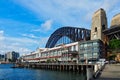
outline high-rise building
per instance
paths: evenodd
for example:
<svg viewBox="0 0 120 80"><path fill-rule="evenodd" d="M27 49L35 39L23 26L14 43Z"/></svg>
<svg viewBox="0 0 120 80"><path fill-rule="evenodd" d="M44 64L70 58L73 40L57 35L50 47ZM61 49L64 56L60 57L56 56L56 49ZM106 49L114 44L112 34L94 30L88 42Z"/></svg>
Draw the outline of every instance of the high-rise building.
<svg viewBox="0 0 120 80"><path fill-rule="evenodd" d="M15 62L19 56L19 53L14 51L10 52L9 52L5 54L5 60L8 61Z"/></svg>
<svg viewBox="0 0 120 80"><path fill-rule="evenodd" d="M3 61L4 59L4 55L0 54L0 61Z"/></svg>

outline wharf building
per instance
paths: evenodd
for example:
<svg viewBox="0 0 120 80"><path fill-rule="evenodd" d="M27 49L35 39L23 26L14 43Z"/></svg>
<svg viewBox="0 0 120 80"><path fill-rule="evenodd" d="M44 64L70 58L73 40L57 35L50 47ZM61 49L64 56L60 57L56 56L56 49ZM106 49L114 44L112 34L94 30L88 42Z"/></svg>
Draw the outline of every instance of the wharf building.
<svg viewBox="0 0 120 80"><path fill-rule="evenodd" d="M96 61L100 59L101 58L105 58L107 55L107 47L108 41L115 38L116 39L120 39L120 16L119 14L114 17L113 18L111 24L112 27L108 28L107 21L107 19L106 14L104 9L100 8L100 9L96 11L93 15L92 20L91 30L83 28L73 27L68 26L57 29L56 31L52 33L47 42L45 48L40 48L38 49L34 52L30 54L28 54L21 56L22 61L25 62L39 62L43 63L48 62L62 62L67 63L71 62L80 63L84 63L87 61Z"/></svg>

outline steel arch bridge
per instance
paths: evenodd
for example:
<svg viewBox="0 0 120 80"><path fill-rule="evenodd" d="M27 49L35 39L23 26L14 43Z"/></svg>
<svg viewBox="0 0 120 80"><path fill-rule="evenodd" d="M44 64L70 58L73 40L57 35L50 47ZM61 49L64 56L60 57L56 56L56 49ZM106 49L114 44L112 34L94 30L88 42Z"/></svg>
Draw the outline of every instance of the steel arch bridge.
<svg viewBox="0 0 120 80"><path fill-rule="evenodd" d="M65 36L67 37L73 42L79 41L90 40L90 30L84 28L70 27L63 27L58 29L54 32L53 32L49 38L45 47L47 48L51 48L54 47L59 39Z"/></svg>

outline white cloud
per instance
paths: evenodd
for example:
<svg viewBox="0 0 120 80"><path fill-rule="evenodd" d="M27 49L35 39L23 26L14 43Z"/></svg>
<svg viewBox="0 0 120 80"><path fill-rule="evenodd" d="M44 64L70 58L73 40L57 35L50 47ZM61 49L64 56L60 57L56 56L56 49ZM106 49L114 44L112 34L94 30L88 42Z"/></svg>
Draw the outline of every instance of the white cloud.
<svg viewBox="0 0 120 80"><path fill-rule="evenodd" d="M31 38L35 39L33 38L38 38L40 37L33 35L35 34L20 34L25 37Z"/></svg>
<svg viewBox="0 0 120 80"><path fill-rule="evenodd" d="M44 47L47 42L49 37L41 37L39 42L39 46L40 48L43 47L44 44Z"/></svg>
<svg viewBox="0 0 120 80"><path fill-rule="evenodd" d="M8 29L8 27L11 28L17 29L17 30L16 34L21 35L21 37L19 36L15 37L9 36L10 34L9 35L10 31L9 33L2 30L0 30L0 55L1 53L3 54L9 51L13 51L13 50L22 53L20 54L28 53L35 50L37 47L44 47L47 41L47 37L39 37L32 33L29 33L32 31L29 31L35 28L36 27L40 27L32 24L30 24L24 23L8 19L0 19L0 22L3 27L3 24L6 28L4 29ZM22 30L24 27L25 32L22 31ZM10 26L11 24L15 24L11 26ZM19 28L22 26L23 28ZM37 34L39 33L34 32ZM17 28L14 27L17 26ZM5 22L7 23L2 23ZM8 36L5 36L6 35Z"/></svg>
<svg viewBox="0 0 120 80"><path fill-rule="evenodd" d="M86 9L82 9L85 10L88 8L88 7L86 8L87 7L83 4L87 1L85 1L71 0L72 1L66 0L56 0L58 1L54 0L50 1L46 0L29 0L31 1L25 0L20 0L20 2L15 2L21 5L35 13L38 17L39 18L41 19L41 15L42 17L42 18L46 20L47 19L52 19L52 20L61 24L68 25L78 25L82 24L79 22L83 22L80 20L83 19L81 15L82 11L81 12L81 8L84 8L85 7ZM84 3L82 3L83 1Z"/></svg>
<svg viewBox="0 0 120 80"><path fill-rule="evenodd" d="M26 53L30 53L32 50L28 48L35 46L34 47L37 45L38 45L38 41L33 39L27 38L20 38L12 37L8 37L4 36L4 31L0 31L0 52L1 54L5 54L7 52L12 51L16 51L22 53L20 54ZM4 37L4 40L1 40L1 37Z"/></svg>
<svg viewBox="0 0 120 80"><path fill-rule="evenodd" d="M90 2L92 5L88 5L88 6L91 6L88 9L86 13L86 16L85 16L86 21L90 21L92 19L92 16L95 11L98 10L99 8L103 8L106 11L107 15L112 12L112 10L116 4L119 3L119 0L110 1L110 0L101 0L101 1L94 1L94 2L92 2L90 1ZM108 18L109 18L109 15ZM87 5L87 4L86 5Z"/></svg>
<svg viewBox="0 0 120 80"><path fill-rule="evenodd" d="M16 3L22 5L23 7L28 9L35 13L35 15L37 15L40 20L42 18L44 20L51 19L55 22L53 23L58 23L65 26L83 26L85 27L86 25L90 25L91 23L92 16L94 12L100 8L104 8L107 12L108 14L114 6L115 5L117 4L119 0L110 1L108 0L29 0L31 1L27 0L19 0L19 3L17 0ZM48 28L49 30L49 27Z"/></svg>
<svg viewBox="0 0 120 80"><path fill-rule="evenodd" d="M105 9L107 11L111 11L112 8L115 8L113 7L117 4L115 3L119 3L119 0L114 0L110 2L110 0L104 0L103 4L101 4L101 7Z"/></svg>
<svg viewBox="0 0 120 80"><path fill-rule="evenodd" d="M3 37L4 31L2 30L0 30L0 41L3 40L4 40L4 35Z"/></svg>
<svg viewBox="0 0 120 80"><path fill-rule="evenodd" d="M4 31L2 30L0 30L0 34L3 35Z"/></svg>
<svg viewBox="0 0 120 80"><path fill-rule="evenodd" d="M16 51L20 53L22 55L23 54L27 54L35 50L36 48L45 46L46 43L48 39L48 37L41 37L37 40L29 38L23 37L19 38L13 37L8 37L4 36L4 31L1 30L0 32L0 36L2 33L2 37L4 37L4 40L0 40L0 54L5 54L7 52L12 51Z"/></svg>
<svg viewBox="0 0 120 80"><path fill-rule="evenodd" d="M45 30L46 31L50 30L51 26L52 26L52 22L54 21L50 20L47 20L45 23L41 24L41 28Z"/></svg>
<svg viewBox="0 0 120 80"><path fill-rule="evenodd" d="M39 28L32 31L42 32L49 31L51 29L53 21L52 20L49 20L45 21L45 22L41 24Z"/></svg>

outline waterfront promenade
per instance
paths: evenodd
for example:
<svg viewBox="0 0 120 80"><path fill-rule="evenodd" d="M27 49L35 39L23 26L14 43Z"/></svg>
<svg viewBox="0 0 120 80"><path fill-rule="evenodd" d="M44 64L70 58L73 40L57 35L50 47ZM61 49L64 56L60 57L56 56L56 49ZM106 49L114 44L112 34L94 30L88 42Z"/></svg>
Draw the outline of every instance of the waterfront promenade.
<svg viewBox="0 0 120 80"><path fill-rule="evenodd" d="M101 73L100 78L98 79L95 80L120 80L120 64L107 64Z"/></svg>

